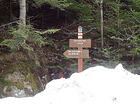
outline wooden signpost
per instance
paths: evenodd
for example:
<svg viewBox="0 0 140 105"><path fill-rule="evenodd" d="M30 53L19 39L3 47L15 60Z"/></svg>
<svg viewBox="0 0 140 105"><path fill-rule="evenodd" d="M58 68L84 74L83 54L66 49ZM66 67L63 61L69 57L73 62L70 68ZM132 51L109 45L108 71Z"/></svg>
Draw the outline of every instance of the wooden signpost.
<svg viewBox="0 0 140 105"><path fill-rule="evenodd" d="M83 58L89 58L89 50L83 50L83 48L90 48L91 46L91 39L83 39L83 31L81 26L79 26L78 29L78 39L70 39L69 42L69 47L76 48L78 48L78 50L66 50L64 53L64 55L68 58L78 58L78 72L81 72L83 68Z"/></svg>

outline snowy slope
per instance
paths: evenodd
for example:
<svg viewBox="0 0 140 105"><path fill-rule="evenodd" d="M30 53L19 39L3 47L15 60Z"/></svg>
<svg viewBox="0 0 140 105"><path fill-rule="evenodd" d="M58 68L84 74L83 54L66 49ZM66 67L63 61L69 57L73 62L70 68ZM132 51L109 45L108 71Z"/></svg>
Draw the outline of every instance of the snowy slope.
<svg viewBox="0 0 140 105"><path fill-rule="evenodd" d="M63 78L58 80L54 80L47 84L45 91L42 92L38 94L34 97L26 98L18 98L20 99L14 98L10 98L0 99L0 105L32 105L44 105L42 104L49 105L140 105L140 86L139 81L140 83L140 77L139 75L135 75L123 69L122 65L120 64L114 69L108 69L101 66L92 67L80 73L74 73L69 79L65 79Z"/></svg>

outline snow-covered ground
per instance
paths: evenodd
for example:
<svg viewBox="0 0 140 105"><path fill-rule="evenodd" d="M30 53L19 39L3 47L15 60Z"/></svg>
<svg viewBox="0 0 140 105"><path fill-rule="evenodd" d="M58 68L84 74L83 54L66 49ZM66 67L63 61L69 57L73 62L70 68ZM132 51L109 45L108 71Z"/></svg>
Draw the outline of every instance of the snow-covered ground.
<svg viewBox="0 0 140 105"><path fill-rule="evenodd" d="M0 99L0 105L140 105L140 77L139 75L135 75L131 73L126 70L125 71L120 63L115 69L111 69L105 68L101 66L92 67L80 73L74 73L69 79L65 79L63 78L58 80L54 80L47 84L46 89L42 92L38 94L34 97L26 98L11 98L13 97L8 98Z"/></svg>

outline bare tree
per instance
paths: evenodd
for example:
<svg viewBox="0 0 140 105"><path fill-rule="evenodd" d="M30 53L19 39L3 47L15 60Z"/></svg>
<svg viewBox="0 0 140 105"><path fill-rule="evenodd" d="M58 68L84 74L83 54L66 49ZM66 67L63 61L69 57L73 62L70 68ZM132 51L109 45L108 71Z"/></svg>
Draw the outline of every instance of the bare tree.
<svg viewBox="0 0 140 105"><path fill-rule="evenodd" d="M103 22L104 24L103 11L103 3L105 5L106 4L106 0L90 0L90 3L91 1L94 5L94 1L100 8L100 18L101 16L100 20L100 24L101 36L101 48L105 47L104 46L104 33L103 35L104 30L103 29L104 25Z"/></svg>

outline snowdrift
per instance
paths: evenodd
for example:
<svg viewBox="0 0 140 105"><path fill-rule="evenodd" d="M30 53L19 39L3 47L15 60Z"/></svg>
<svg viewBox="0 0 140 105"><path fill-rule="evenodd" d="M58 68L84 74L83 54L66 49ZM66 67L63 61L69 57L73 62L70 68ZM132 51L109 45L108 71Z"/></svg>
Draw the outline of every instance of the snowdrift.
<svg viewBox="0 0 140 105"><path fill-rule="evenodd" d="M49 105L140 105L140 76L138 75L133 74L124 69L120 63L115 69L110 69L100 66L92 67L80 73L74 73L69 79L65 79L63 78L58 80L54 80L47 84L46 89L42 92L38 94L34 97L26 98L17 98L9 97L11 98L0 99L0 105L44 105L42 104Z"/></svg>

